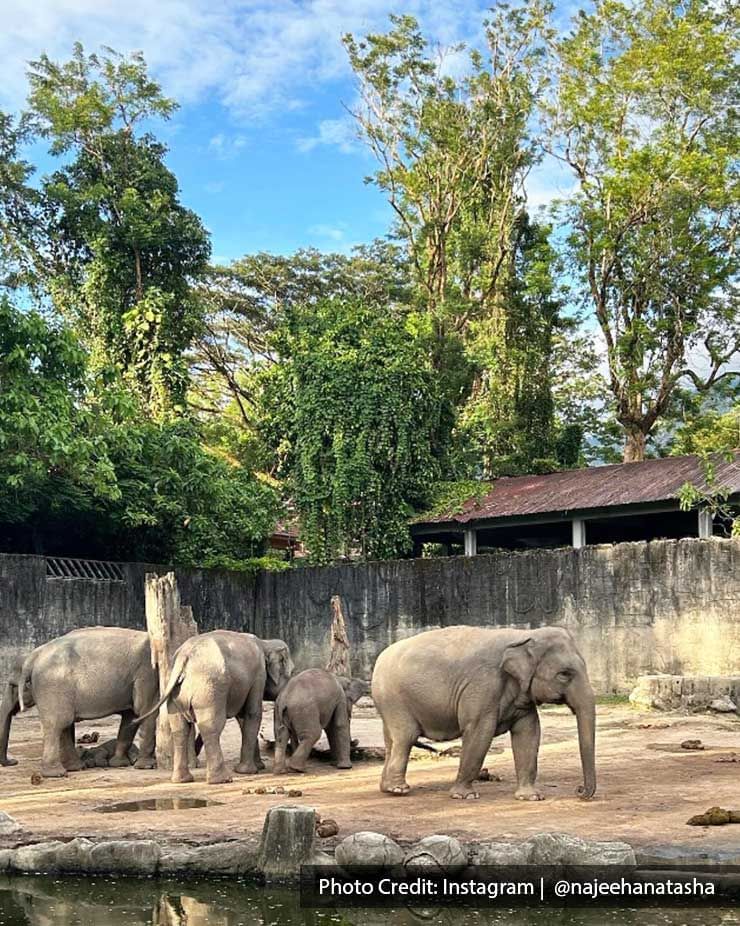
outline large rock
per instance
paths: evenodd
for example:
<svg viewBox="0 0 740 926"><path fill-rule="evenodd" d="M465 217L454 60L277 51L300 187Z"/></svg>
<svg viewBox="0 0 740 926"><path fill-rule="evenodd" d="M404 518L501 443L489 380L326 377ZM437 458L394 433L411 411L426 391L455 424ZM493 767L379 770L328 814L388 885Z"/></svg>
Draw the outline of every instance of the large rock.
<svg viewBox="0 0 740 926"><path fill-rule="evenodd" d="M107 873L114 873L144 875L154 874L157 869L161 852L158 843L152 840L111 840L94 845L90 851L89 858L90 870Z"/></svg>
<svg viewBox="0 0 740 926"><path fill-rule="evenodd" d="M292 881L299 877L301 866L308 865L328 864L331 860L329 856L314 849L314 836L316 821L316 810L310 807L285 805L270 808L265 818L256 866L267 882Z"/></svg>
<svg viewBox="0 0 740 926"><path fill-rule="evenodd" d="M516 844L493 841L485 841L475 844L472 850L472 860L475 864L483 866L512 866L525 865L529 863L532 850L530 843L520 843Z"/></svg>
<svg viewBox="0 0 740 926"><path fill-rule="evenodd" d="M736 705L740 703L740 676L682 676L661 674L655 675L640 676L635 687L630 695L630 702L636 707L646 710L685 710L693 712L702 712L718 709L711 707L713 703L734 706L722 712L736 711Z"/></svg>
<svg viewBox="0 0 740 926"><path fill-rule="evenodd" d="M28 873L59 873L59 854L66 844L60 841L49 842L33 844L20 847L14 851L11 862L11 869Z"/></svg>
<svg viewBox="0 0 740 926"><path fill-rule="evenodd" d="M458 871L466 867L468 863L468 854L458 840L453 837L442 835L432 835L422 839L409 849L405 856L405 865L407 869L421 869L439 871Z"/></svg>
<svg viewBox="0 0 740 926"><path fill-rule="evenodd" d="M57 853L57 865L59 871L71 873L78 872L86 872L90 870L90 859L94 843L88 839L81 837L77 837L62 846Z"/></svg>
<svg viewBox="0 0 740 926"><path fill-rule="evenodd" d="M251 872L256 868L256 849L253 845L243 842L228 842L202 846L174 848L162 851L159 862L159 873L188 873L222 875L232 874L241 875Z"/></svg>
<svg viewBox="0 0 740 926"><path fill-rule="evenodd" d="M593 842L563 833L543 833L536 835L525 841L522 845L529 848L529 863L537 865L635 865L635 853L630 845L620 842Z"/></svg>
<svg viewBox="0 0 740 926"><path fill-rule="evenodd" d="M357 866L382 866L391 867L401 865L404 860L404 853L400 846L391 838L380 833L361 831L347 837L335 848L335 859L337 864L346 868Z"/></svg>
<svg viewBox="0 0 740 926"><path fill-rule="evenodd" d="M0 811L0 836L6 836L13 835L20 832L22 829L21 825L13 818L5 812Z"/></svg>
<svg viewBox="0 0 740 926"><path fill-rule="evenodd" d="M15 850L8 849L0 849L0 875L5 873L10 869Z"/></svg>

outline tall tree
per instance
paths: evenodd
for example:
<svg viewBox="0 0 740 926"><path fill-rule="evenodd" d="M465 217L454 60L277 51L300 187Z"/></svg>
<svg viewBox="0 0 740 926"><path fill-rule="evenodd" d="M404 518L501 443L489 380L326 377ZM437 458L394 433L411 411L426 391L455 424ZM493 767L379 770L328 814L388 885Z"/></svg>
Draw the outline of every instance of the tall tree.
<svg viewBox="0 0 740 926"><path fill-rule="evenodd" d="M395 233L406 244L415 281L421 331L427 331L432 359L450 403L460 407L472 396L463 416L483 457L473 469L486 474L510 467L527 440L501 441L504 433L513 436L520 427L525 404L546 415L539 421L544 437L528 448L529 460L549 455L544 446L552 429L552 408L548 396L528 396L530 390L547 392L552 329L558 310L551 298L551 282L530 273L528 281L517 279L524 253L533 258L534 238L540 241L540 261L547 247L543 231L526 218L524 181L538 157L538 141L532 134L533 116L544 82L539 66L549 34L549 3L530 0L518 7L497 6L485 28L486 52L470 51L466 74L453 78L444 55L429 47L413 16L391 16L392 29L384 35L370 34L362 40L346 35L345 44L360 84L361 102L356 114L360 132L381 165L372 180L386 193L396 216ZM542 293L522 303L522 294L537 281L546 285Z"/></svg>
<svg viewBox="0 0 740 926"><path fill-rule="evenodd" d="M736 4L703 0L652 0L636 5L614 0L598 0L592 13L579 13L572 33L555 44L556 84L548 114L552 152L570 168L578 185L563 214L570 229L569 252L597 318L606 347L609 384L624 437L624 461L643 460L647 442L682 383L704 392L732 373L727 364L740 347L740 318L737 299L738 139L737 127L738 25Z"/></svg>
<svg viewBox="0 0 740 926"><path fill-rule="evenodd" d="M91 349L94 366L116 365L149 412L159 417L183 408L188 375L183 355L200 325L200 311L191 289L192 280L205 270L210 250L207 234L197 216L180 204L177 180L164 163L166 148L141 129L142 122L171 116L176 106L147 75L145 61L136 53L127 59L109 50L102 56L86 54L78 43L71 60L61 65L44 56L30 65L30 111L18 126L5 121L3 134L8 146L29 126L50 142L50 154L65 160L61 167L31 190L18 162L3 188L3 226L25 270L24 281L49 296Z"/></svg>
<svg viewBox="0 0 740 926"><path fill-rule="evenodd" d="M300 516L302 535L315 562L328 562L339 556L358 555L366 559L389 558L409 551L411 543L407 521L415 506L423 502L440 468L433 452L439 426L440 408L434 373L418 339L393 309L354 298L336 298L289 310L275 343L284 360L267 371L265 385L266 428L273 430L273 443L284 442L283 470Z"/></svg>

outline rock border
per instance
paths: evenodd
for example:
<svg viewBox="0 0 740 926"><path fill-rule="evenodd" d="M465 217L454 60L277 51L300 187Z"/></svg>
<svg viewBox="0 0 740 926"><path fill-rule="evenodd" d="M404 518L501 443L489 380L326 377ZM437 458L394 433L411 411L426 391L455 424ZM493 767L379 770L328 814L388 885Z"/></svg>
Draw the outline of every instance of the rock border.
<svg viewBox="0 0 740 926"><path fill-rule="evenodd" d="M346 869L371 864L412 869L460 871L471 865L586 865L659 866L672 869L719 868L730 865L740 866L740 848L712 850L685 845L657 845L635 848L624 842L591 841L563 833L540 833L517 842L505 842L492 839L462 843L454 837L436 834L404 846L384 834L369 832L354 833L339 842L333 855L321 850L321 840L304 839L301 851L288 851L283 847L275 857L274 845L281 845L286 839L275 840L274 826L295 825L298 816L313 819L313 808L278 806L270 809L261 840L232 840L199 845L185 843L169 845L150 839L116 839L94 840L80 836L67 841L25 842L12 848L0 848L0 875L29 874L87 874L143 877L212 876L239 876L267 882L295 882L299 878L301 865L338 865Z"/></svg>

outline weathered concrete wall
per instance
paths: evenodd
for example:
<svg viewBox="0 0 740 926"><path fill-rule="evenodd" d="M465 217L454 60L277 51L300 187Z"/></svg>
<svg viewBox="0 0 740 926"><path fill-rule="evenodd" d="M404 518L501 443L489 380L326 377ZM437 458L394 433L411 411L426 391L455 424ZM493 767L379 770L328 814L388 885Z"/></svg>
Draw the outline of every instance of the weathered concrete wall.
<svg viewBox="0 0 740 926"><path fill-rule="evenodd" d="M177 570L183 602L191 604L202 631L221 627L286 638L300 667L325 663L332 594L342 598L357 673L369 676L376 655L394 640L426 629L458 623L529 628L546 624L562 624L573 630L586 657L594 683L601 692L628 692L639 675L656 673L730 675L740 672L740 541L689 539L555 550L298 569L280 573L243 574L201 570ZM80 625L101 624L144 627L143 579L147 571L165 571L166 567L124 564L124 581L46 578L43 558L0 555L0 678L11 656Z"/></svg>

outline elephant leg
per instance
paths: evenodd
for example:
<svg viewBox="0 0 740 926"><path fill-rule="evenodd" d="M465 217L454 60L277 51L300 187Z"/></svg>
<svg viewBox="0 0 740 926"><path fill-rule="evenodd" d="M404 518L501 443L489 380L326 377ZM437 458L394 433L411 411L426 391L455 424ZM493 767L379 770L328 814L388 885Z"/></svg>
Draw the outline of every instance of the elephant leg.
<svg viewBox="0 0 740 926"><path fill-rule="evenodd" d="M8 745L12 719L19 711L20 707L18 699L17 687L7 683L2 702L0 705L0 766L16 766L18 761L8 754Z"/></svg>
<svg viewBox="0 0 740 926"><path fill-rule="evenodd" d="M63 749L62 742L68 735L66 731L72 722L66 717L53 717L46 716L42 719L43 743L41 766L41 775L46 778L55 778L64 777L68 774L63 763Z"/></svg>
<svg viewBox="0 0 740 926"><path fill-rule="evenodd" d="M62 735L61 751L62 763L66 771L70 772L82 770L85 767L77 752L76 747L75 726L73 724L66 728Z"/></svg>
<svg viewBox="0 0 740 926"><path fill-rule="evenodd" d="M136 728L132 725L135 718L134 712L129 710L121 712L121 721L119 727L114 754L109 761L109 766L114 768L127 767L131 765L128 753L131 748L136 732Z"/></svg>
<svg viewBox="0 0 740 926"><path fill-rule="evenodd" d="M156 768L156 760L155 756L156 740L157 714L155 714L143 722L140 727L139 740L139 755L134 764L134 768L139 769L152 769Z"/></svg>
<svg viewBox="0 0 740 926"><path fill-rule="evenodd" d="M538 767L538 754L540 742L540 724L537 711L533 710L516 721L510 730L512 748L517 780L517 788L515 792L515 797L520 800L537 801L545 798L535 787Z"/></svg>
<svg viewBox="0 0 740 926"><path fill-rule="evenodd" d="M328 739L334 762L339 769L348 769L352 767L350 756L350 723L346 702L341 701L337 706L326 729Z"/></svg>
<svg viewBox="0 0 740 926"><path fill-rule="evenodd" d="M298 744L288 760L287 765L290 770L301 773L305 772L307 761L314 746L321 737L322 729L317 720L316 723L301 729L297 731L297 736Z"/></svg>
<svg viewBox="0 0 740 926"><path fill-rule="evenodd" d="M275 746L273 766L273 774L285 774L287 770L286 759L290 737L290 728L283 722L275 725Z"/></svg>
<svg viewBox="0 0 740 926"><path fill-rule="evenodd" d="M220 743L220 738L226 722L225 710L221 707L214 706L204 708L196 711L196 719L203 741L206 760L206 780L208 784L215 784L226 783L232 781L232 776L225 762ZM252 751L250 746L250 756Z"/></svg>
<svg viewBox="0 0 740 926"><path fill-rule="evenodd" d="M172 736L173 758L173 769L171 779L173 783L188 783L195 780L188 767L189 745L191 736L192 726L185 716L172 706L168 704L168 717L169 725Z"/></svg>
<svg viewBox="0 0 740 926"><path fill-rule="evenodd" d="M488 713L485 717L476 719L468 724L463 731L461 759L456 780L451 789L451 796L456 799L477 799L479 795L475 788L474 784L480 773L485 756L489 749L495 732L495 721L492 713Z"/></svg>
<svg viewBox="0 0 740 926"><path fill-rule="evenodd" d="M395 796L404 796L409 793L410 788L406 780L406 772L411 749L421 731L415 721L407 716L397 716L392 718L392 723L383 718L383 729L386 753L385 762L381 777L380 790Z"/></svg>
<svg viewBox="0 0 740 926"><path fill-rule="evenodd" d="M248 696L242 712L238 718L242 731L242 740L240 760L233 770L238 774L257 774L264 766L259 755L259 748L258 739L262 716L262 692L254 688Z"/></svg>

